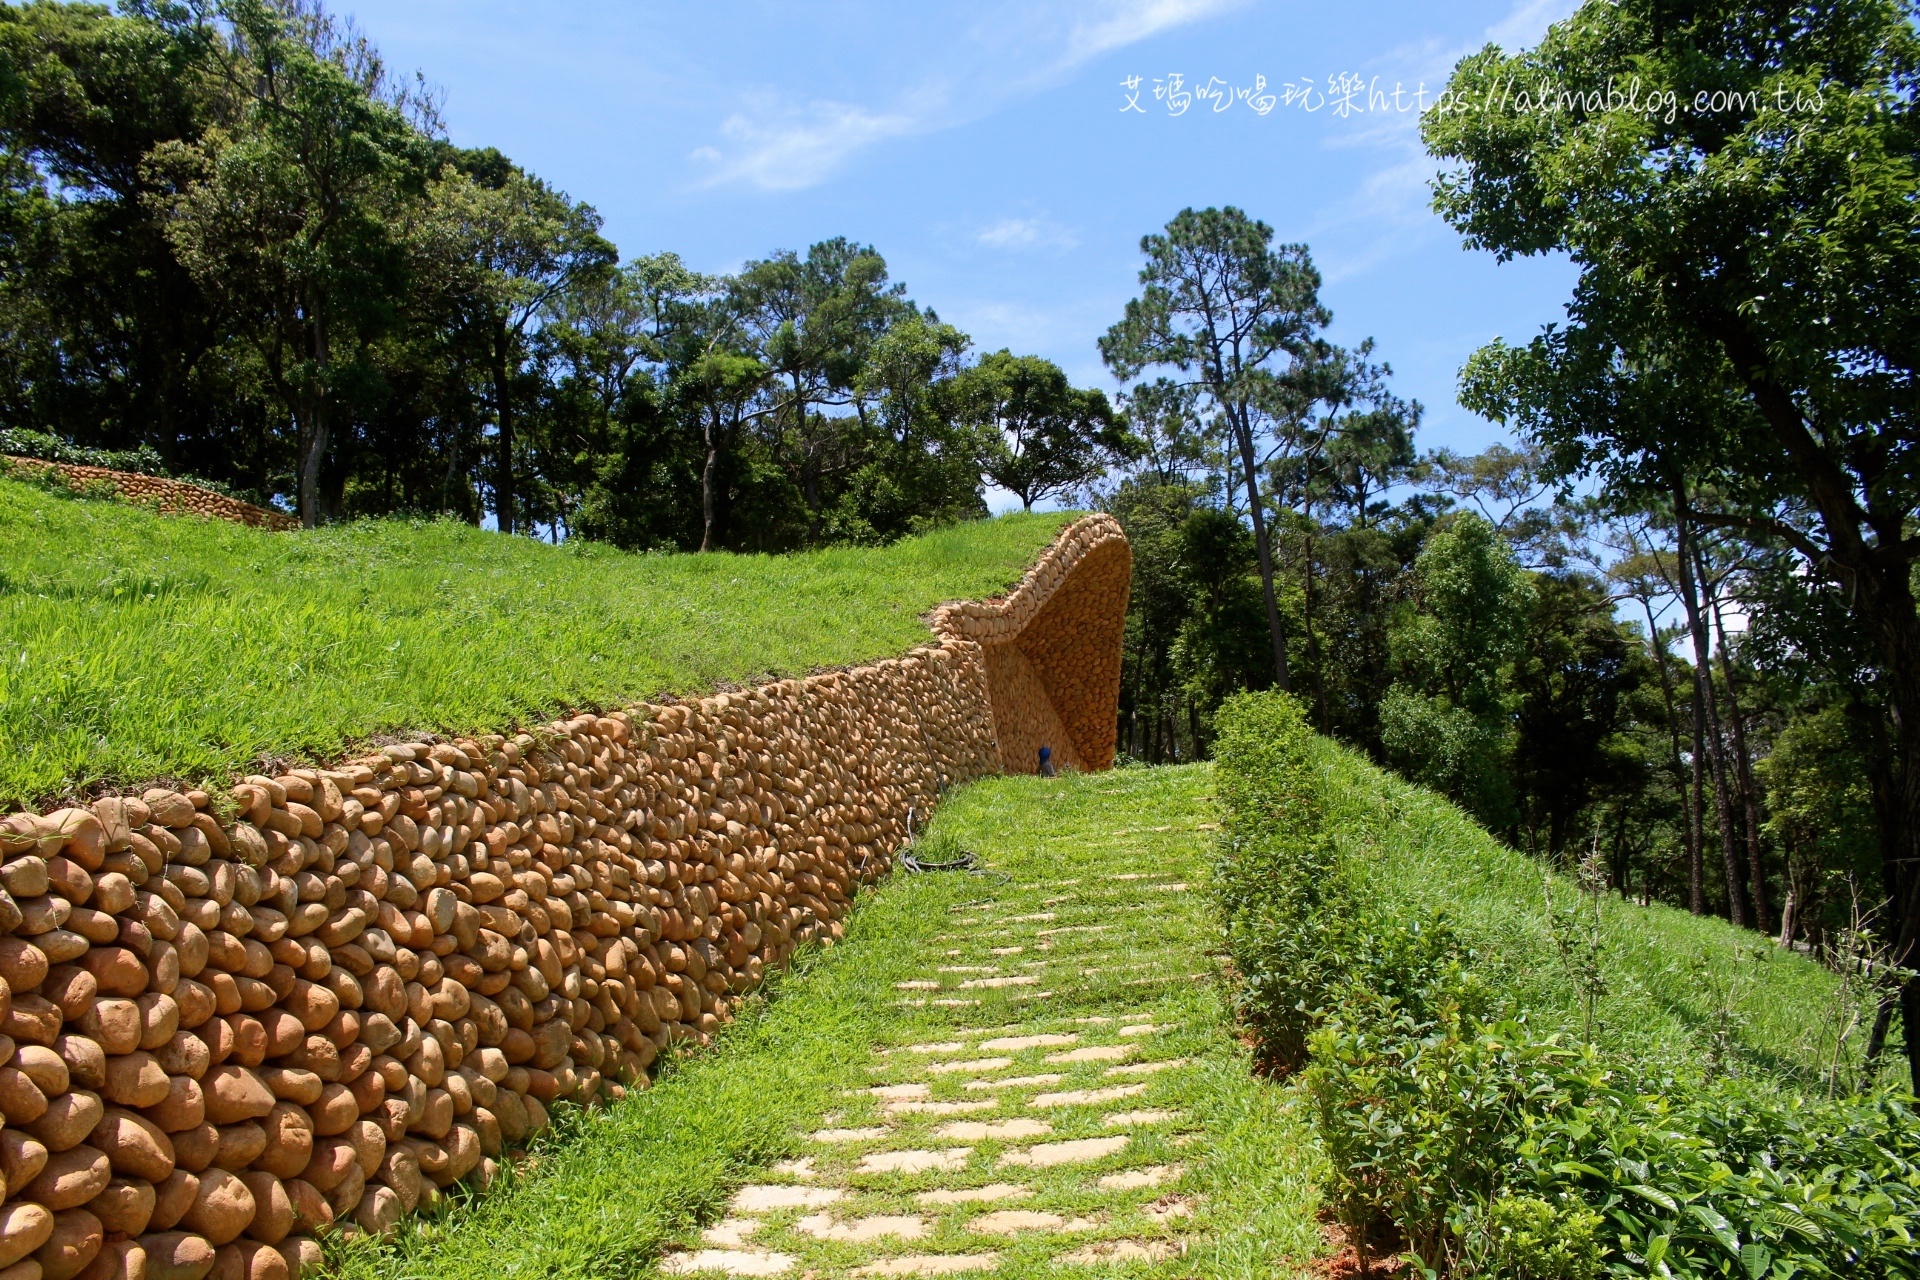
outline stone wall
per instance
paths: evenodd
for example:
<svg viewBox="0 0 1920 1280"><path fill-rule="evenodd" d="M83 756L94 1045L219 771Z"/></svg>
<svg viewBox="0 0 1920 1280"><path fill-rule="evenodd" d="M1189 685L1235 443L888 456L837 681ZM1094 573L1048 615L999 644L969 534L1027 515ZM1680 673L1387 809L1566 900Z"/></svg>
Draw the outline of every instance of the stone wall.
<svg viewBox="0 0 1920 1280"><path fill-rule="evenodd" d="M1117 743L1117 709L1125 619L1130 589L1131 549L1118 522L1104 515L1084 518L1067 529L1006 601L947 604L932 615L937 634L978 643L983 648L1002 767L1009 772L1036 772L1038 746L1052 746L1056 764L1099 771L1111 766Z"/></svg>
<svg viewBox="0 0 1920 1280"><path fill-rule="evenodd" d="M8 455L3 457L6 467L17 470L52 470L60 472L75 489L92 484L108 484L134 502L156 502L162 511L172 514L194 514L277 531L298 528L298 520L284 513L267 510L180 480L83 465L60 463Z"/></svg>
<svg viewBox="0 0 1920 1280"><path fill-rule="evenodd" d="M557 1100L587 1103L643 1085L663 1048L710 1037L738 999L810 938L838 936L856 888L887 873L896 849L949 786L1004 768L1031 768L1034 736L1057 732L1063 761L1093 769L1110 762L1127 547L1114 522L1095 516L1070 527L1007 601L938 610L935 643L887 662L678 703L568 719L532 733L408 741L326 768L244 778L222 794L162 789L0 822L0 1176L0 1280L194 1280L210 1272L259 1280L312 1272L325 1230L384 1231L458 1179L490 1180L502 1156L544 1126Z"/></svg>

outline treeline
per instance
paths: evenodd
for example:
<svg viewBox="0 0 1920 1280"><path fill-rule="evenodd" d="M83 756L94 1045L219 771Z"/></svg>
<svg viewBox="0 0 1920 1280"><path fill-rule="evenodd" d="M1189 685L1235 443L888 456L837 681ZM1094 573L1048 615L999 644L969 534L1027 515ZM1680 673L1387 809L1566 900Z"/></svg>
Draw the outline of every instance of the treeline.
<svg viewBox="0 0 1920 1280"><path fill-rule="evenodd" d="M1129 447L1103 395L1076 390L1048 361L1001 352L972 360L967 336L909 299L874 249L838 239L752 261L735 277L702 276L669 252L622 261L594 212L492 150L452 146L420 81L394 76L366 38L310 0L139 0L109 9L42 1L0 7L0 421L49 433L74 446L157 456L157 466L295 508L307 524L364 515L439 513L549 537L587 536L634 548L778 550L837 542L874 542L983 511L987 480L1031 502L1075 489Z"/></svg>
<svg viewBox="0 0 1920 1280"><path fill-rule="evenodd" d="M1548 430L1510 403L1512 351L1490 347L1463 374L1463 399L1491 416L1523 425L1528 443L1468 456L1417 447L1421 406L1396 400L1369 348L1345 352L1326 341L1317 278L1305 246L1273 246L1270 229L1234 209L1185 212L1146 243L1145 290L1102 344L1117 375L1136 379L1122 402L1139 455L1112 475L1097 500L1127 528L1136 556L1119 710L1121 752L1144 763L1176 762L1210 755L1215 712L1233 692L1282 686L1299 697L1315 727L1455 800L1509 844L1604 879L1619 894L1715 914L1843 963L1866 962L1889 992L1873 1023L1858 1030L1876 1056L1888 1045L1903 924L1885 864L1899 770L1881 666L1849 615L1837 577L1783 539L1745 537L1697 510L1727 497L1716 488L1605 487L1581 498L1568 487L1586 474L1553 455ZM1180 307L1179 298L1236 297L1241 339L1204 306Z"/></svg>
<svg viewBox="0 0 1920 1280"><path fill-rule="evenodd" d="M1795 563L1722 537L1695 535L1683 569L1671 508L1617 510L1596 502L1559 502L1538 452L1495 446L1482 455L1417 454L1409 431L1369 462L1369 490L1393 495L1364 504L1332 494L1275 492L1274 569L1293 689L1316 727L1456 800L1509 843L1567 866L1594 861L1618 893L1718 914L1792 942L1837 945L1874 909L1878 871L1869 762L1873 730L1867 701L1806 671L1794 651ZM1256 554L1246 521L1218 502L1224 486L1199 454L1182 474L1132 473L1103 499L1135 543L1136 581L1123 687L1121 743L1131 757L1157 764L1209 754L1215 711L1228 693L1275 683ZM1693 644L1693 623L1708 648L1703 663Z"/></svg>

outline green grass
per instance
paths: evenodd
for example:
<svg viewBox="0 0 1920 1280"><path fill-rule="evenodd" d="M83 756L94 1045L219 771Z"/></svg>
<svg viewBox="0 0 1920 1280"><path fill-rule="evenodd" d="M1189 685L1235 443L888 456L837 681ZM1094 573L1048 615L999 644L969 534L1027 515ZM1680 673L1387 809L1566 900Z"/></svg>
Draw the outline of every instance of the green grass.
<svg viewBox="0 0 1920 1280"><path fill-rule="evenodd" d="M772 1214L752 1243L796 1256L790 1277L835 1275L878 1255L999 1252L998 1277L1058 1277L1055 1257L1096 1240L1186 1237L1186 1255L1163 1262L1129 1262L1108 1270L1142 1277L1298 1277L1321 1247L1314 1216L1322 1171L1294 1090L1254 1078L1246 1051L1232 1033L1212 952L1218 937L1205 892L1212 772L1204 766L1043 779L1002 777L973 785L948 798L926 840L931 849L967 849L1009 879L958 874L901 875L861 899L844 942L807 957L712 1048L675 1061L652 1090L570 1126L539 1151L531 1174L405 1229L394 1245L341 1252L347 1280L507 1280L520 1277L626 1277L652 1272L663 1249L697 1245L698 1228L717 1220L743 1181L782 1181L774 1161L811 1156L819 1170L813 1185L845 1184L851 1197L833 1211L843 1217L920 1212L933 1232L924 1240L858 1246L816 1240L793 1229L796 1210ZM1184 1059L1137 1097L1103 1105L1174 1110L1177 1118L1136 1130L1129 1150L1091 1164L1019 1170L1011 1176L1034 1194L1010 1204L965 1204L931 1212L912 1193L936 1186L976 1186L1010 1179L995 1140L975 1141L965 1168L946 1174L884 1175L849 1171L861 1151L951 1146L930 1132L944 1117L883 1115L865 1088L878 1084L927 1081L934 1100L981 1098L964 1088L965 1074L929 1072L939 1058L978 1057L971 1047L992 1034L1074 1031L1084 1042L1135 1044L1139 1061ZM1098 1226L1070 1235L984 1239L964 1226L974 1214L1008 1207L1096 1218ZM1036 1089L1001 1092L998 1110L970 1113L965 1120L1041 1114L1053 1125L1052 1140L1112 1134L1098 1107L1022 1110ZM1103 1064L1045 1065L1046 1048L1011 1052L1015 1061L997 1074L1064 1073L1053 1090L1114 1085ZM1044 974L1045 999L1027 999L1036 988L956 990L967 974L942 967L1000 966L1004 972ZM1124 1169L1180 1164L1185 1174L1169 1184L1123 1192L1097 1186L1100 1176ZM887 1137L851 1147L810 1142L819 1127L893 1125ZM1196 1199L1196 1215L1162 1226L1141 1212L1171 1192ZM1158 1030L1132 1041L1118 1041L1118 1019L1147 1015ZM928 1055L885 1051L929 1042L966 1042L970 1052ZM895 984L938 977L944 992L903 990ZM961 996L978 1006L946 1007L931 1002Z"/></svg>
<svg viewBox="0 0 1920 1280"><path fill-rule="evenodd" d="M960 526L881 549L847 549L789 556L633 555L587 544L547 545L444 522L368 522L303 533L268 534L225 523L159 515L130 504L59 496L27 483L0 479L0 807L30 803L96 784L223 777L273 757L325 758L371 735L408 730L472 732L535 722L570 708L611 705L867 661L901 652L929 638L921 615L941 601L988 596L1009 587L1071 517L1066 514L1016 516Z"/></svg>
<svg viewBox="0 0 1920 1280"><path fill-rule="evenodd" d="M1838 981L1831 971L1800 955L1782 951L1761 935L1663 905L1640 906L1609 895L1603 902L1607 994L1598 1002L1595 1041L1604 1049L1690 1075L1717 1046L1731 1066L1778 1080L1814 1085L1834 1053ZM1321 738L1316 745L1326 780L1327 825L1364 877L1364 892L1390 915L1415 919L1419 908L1439 909L1477 950L1479 965L1494 987L1549 1030L1583 1031L1578 987L1560 957L1549 922L1542 863L1495 840L1454 805L1373 765L1357 753ZM1562 910L1581 898L1571 879L1555 876L1554 901ZM1860 1026L1842 1051L1856 1057L1866 1031Z"/></svg>

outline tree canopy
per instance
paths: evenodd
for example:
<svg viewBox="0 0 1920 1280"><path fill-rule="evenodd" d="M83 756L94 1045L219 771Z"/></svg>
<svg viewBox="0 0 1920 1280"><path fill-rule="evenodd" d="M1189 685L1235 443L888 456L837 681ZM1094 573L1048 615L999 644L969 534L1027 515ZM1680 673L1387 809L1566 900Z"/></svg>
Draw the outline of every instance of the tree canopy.
<svg viewBox="0 0 1920 1280"><path fill-rule="evenodd" d="M394 75L364 35L311 0L232 0L106 7L41 0L0 9L0 414L78 447L157 456L160 466L296 509L306 523L393 513L443 514L546 537L591 536L631 547L779 549L887 539L985 512L986 467L1020 484L1024 502L1069 498L1098 476L1123 439L1098 393L1076 390L1049 361L1008 354L1043 400L1017 404L1013 430L982 430L980 395L955 390L974 365L968 337L910 299L876 248L839 237L749 262L734 276L705 277L665 251L622 260L595 211L493 149L453 146L418 81Z"/></svg>

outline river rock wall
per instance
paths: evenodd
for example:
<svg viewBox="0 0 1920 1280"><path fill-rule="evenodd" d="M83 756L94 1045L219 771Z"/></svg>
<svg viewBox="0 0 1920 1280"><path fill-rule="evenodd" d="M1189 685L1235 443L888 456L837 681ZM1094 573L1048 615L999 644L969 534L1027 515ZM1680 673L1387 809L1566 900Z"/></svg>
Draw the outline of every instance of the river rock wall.
<svg viewBox="0 0 1920 1280"><path fill-rule="evenodd" d="M643 1085L663 1049L712 1036L738 1000L810 938L838 937L856 889L888 873L895 852L947 787L1002 769L1032 769L1033 747L1048 736L1071 767L1102 768L1111 760L1127 547L1112 520L1093 516L1069 528L1006 601L937 610L934 643L894 660L690 701L566 719L526 734L404 740L332 766L243 778L221 793L163 788L0 821L0 1280L195 1280L208 1274L270 1280L316 1270L327 1230L384 1232L459 1179L490 1180L502 1157L544 1127L556 1102L587 1103Z"/></svg>
<svg viewBox="0 0 1920 1280"><path fill-rule="evenodd" d="M156 503L161 511L170 514L192 514L281 532L299 527L299 520L285 513L268 510L180 480L85 465L48 462L44 460L5 455L5 468L21 472L51 470L60 473L72 487L79 489L91 485L109 485L131 501Z"/></svg>

